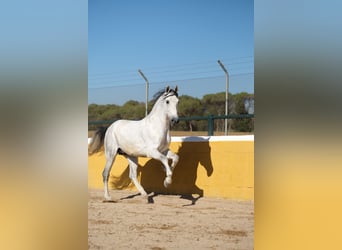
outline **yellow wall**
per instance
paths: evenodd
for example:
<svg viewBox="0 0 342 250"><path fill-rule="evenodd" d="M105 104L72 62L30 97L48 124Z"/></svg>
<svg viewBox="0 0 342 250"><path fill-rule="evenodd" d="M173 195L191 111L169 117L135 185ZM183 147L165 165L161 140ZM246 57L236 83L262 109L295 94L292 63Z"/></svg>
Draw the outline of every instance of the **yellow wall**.
<svg viewBox="0 0 342 250"><path fill-rule="evenodd" d="M142 185L147 192L178 194L197 194L207 196L231 198L233 199L254 200L254 140L234 141L215 141L202 139L196 142L182 141L172 141L170 149L175 152L180 156L180 160L173 173L173 183L168 189L164 188L163 183L165 176L161 163L149 158L139 158L139 179ZM137 190L131 182L129 178L129 170L127 161L124 157L119 155L116 159L112 169L109 181L111 189L128 189ZM103 188L102 173L105 163L105 157L103 152L92 155L88 159L88 184L89 188Z"/></svg>

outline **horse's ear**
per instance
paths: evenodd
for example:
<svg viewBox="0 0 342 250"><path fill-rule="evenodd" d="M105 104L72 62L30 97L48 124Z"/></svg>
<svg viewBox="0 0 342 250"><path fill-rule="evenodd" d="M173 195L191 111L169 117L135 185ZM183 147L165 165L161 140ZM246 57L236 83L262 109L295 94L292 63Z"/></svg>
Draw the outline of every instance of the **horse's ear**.
<svg viewBox="0 0 342 250"><path fill-rule="evenodd" d="M176 85L174 92L175 91L176 94L178 91L178 86Z"/></svg>
<svg viewBox="0 0 342 250"><path fill-rule="evenodd" d="M167 93L170 91L170 87L168 85L165 90L166 94Z"/></svg>

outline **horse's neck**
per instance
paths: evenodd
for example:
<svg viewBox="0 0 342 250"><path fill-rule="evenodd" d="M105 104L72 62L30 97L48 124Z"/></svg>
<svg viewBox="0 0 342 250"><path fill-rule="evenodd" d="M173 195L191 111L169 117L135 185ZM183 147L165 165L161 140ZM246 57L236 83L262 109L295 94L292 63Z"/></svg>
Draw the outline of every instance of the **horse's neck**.
<svg viewBox="0 0 342 250"><path fill-rule="evenodd" d="M153 126L160 125L162 127L166 127L164 128L169 129L170 121L168 120L166 115L160 116L159 114L151 112L146 118L147 121L152 123L155 125Z"/></svg>
<svg viewBox="0 0 342 250"><path fill-rule="evenodd" d="M170 122L167 117L167 115L163 112L162 112L157 108L159 107L155 105L152 109L151 111L146 118L146 120L154 124L154 126L159 125L166 130L169 130L170 126Z"/></svg>

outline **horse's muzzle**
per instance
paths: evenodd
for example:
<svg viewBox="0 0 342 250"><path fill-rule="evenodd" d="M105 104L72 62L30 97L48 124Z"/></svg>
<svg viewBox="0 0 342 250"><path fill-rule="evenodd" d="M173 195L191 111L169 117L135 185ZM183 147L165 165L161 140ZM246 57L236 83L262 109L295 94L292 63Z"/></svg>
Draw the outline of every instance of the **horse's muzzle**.
<svg viewBox="0 0 342 250"><path fill-rule="evenodd" d="M179 121L178 117L176 118L172 118L171 120L171 124L172 126L178 123Z"/></svg>

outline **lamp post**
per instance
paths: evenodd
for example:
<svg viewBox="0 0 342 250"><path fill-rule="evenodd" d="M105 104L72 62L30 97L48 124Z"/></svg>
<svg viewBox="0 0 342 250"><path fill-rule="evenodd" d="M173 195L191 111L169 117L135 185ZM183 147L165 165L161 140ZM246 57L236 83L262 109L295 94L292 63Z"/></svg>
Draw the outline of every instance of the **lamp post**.
<svg viewBox="0 0 342 250"><path fill-rule="evenodd" d="M140 74L144 79L146 83L146 97L145 112L145 116L147 116L148 112L148 92L149 84L148 80L140 69L138 71Z"/></svg>
<svg viewBox="0 0 342 250"><path fill-rule="evenodd" d="M217 61L218 63L221 67L225 73L226 77L226 85L225 102L225 114L227 117L228 113L228 99L229 83L229 76L228 72L225 67L220 60ZM225 135L229 134L227 132L227 126L228 128L227 123L228 125L227 121L228 121L226 117L225 122Z"/></svg>

